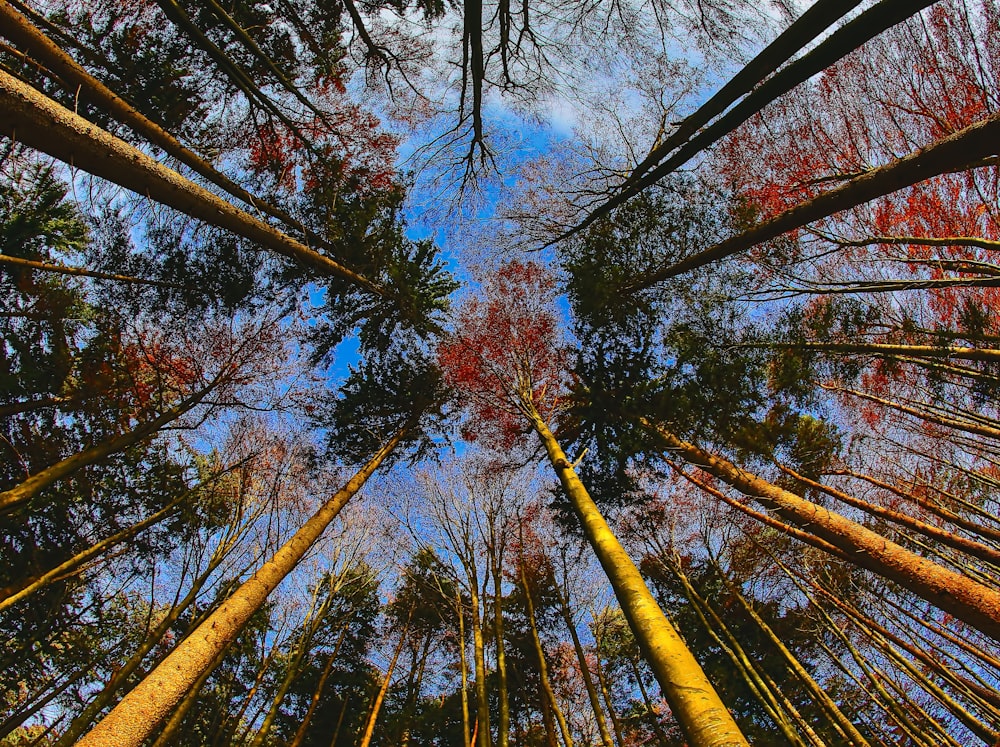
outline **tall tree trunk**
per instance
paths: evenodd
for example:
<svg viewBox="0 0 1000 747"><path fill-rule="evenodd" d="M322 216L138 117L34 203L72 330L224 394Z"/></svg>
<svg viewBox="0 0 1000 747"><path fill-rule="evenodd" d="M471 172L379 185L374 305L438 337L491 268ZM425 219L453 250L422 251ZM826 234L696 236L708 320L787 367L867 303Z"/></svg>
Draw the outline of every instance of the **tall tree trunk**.
<svg viewBox="0 0 1000 747"><path fill-rule="evenodd" d="M564 621L570 633L584 683L604 747L614 747L606 722L601 704L579 636L569 603L568 595L563 590L559 590L560 611Z"/></svg>
<svg viewBox="0 0 1000 747"><path fill-rule="evenodd" d="M88 72L10 5L4 1L0 6L0 18L3 22L3 35L10 39L76 89L81 99L91 101L171 156L241 201L274 217L299 230L306 231L300 222L283 210L251 194L214 168L200 156L183 145L176 138L116 94Z"/></svg>
<svg viewBox="0 0 1000 747"><path fill-rule="evenodd" d="M381 707L391 684L391 678L406 641L406 637L410 621L409 615L400 633L400 637L391 659L381 686L372 704L362 737L357 747L369 747L373 736L374 730ZM412 617L412 608L410 613Z"/></svg>
<svg viewBox="0 0 1000 747"><path fill-rule="evenodd" d="M778 487L720 457L682 440L662 427L651 426L660 435L673 454L679 454L691 464L713 475L745 494L754 497L785 520L805 529L846 553L851 562L899 584L946 612L966 622L996 640L1000 640L1000 593L924 558L850 520Z"/></svg>
<svg viewBox="0 0 1000 747"><path fill-rule="evenodd" d="M472 742L470 735L470 717L468 697L468 664L466 652L464 608L461 595L461 587L456 582L456 610L458 615L459 635L458 645L460 662L461 700L463 731L463 747L472 747Z"/></svg>
<svg viewBox="0 0 1000 747"><path fill-rule="evenodd" d="M493 629L496 648L497 672L498 726L498 747L508 747L510 716L507 686L507 675L502 603L502 574L500 566L500 560L497 556L499 552L495 537L490 542L491 568L494 589L493 598ZM491 534L494 534L493 529L491 520Z"/></svg>
<svg viewBox="0 0 1000 747"><path fill-rule="evenodd" d="M212 673L221 663L225 657L227 649L221 649L215 657L190 687L170 716L151 747L168 747L174 742L174 738L181 726L186 716L197 700L198 694Z"/></svg>
<svg viewBox="0 0 1000 747"><path fill-rule="evenodd" d="M612 696L604 673L604 669L601 660L601 639L597 631L597 624L594 628L595 648L595 670L601 690L615 734L616 742L617 747L623 747L624 741L620 723L614 705Z"/></svg>
<svg viewBox="0 0 1000 747"><path fill-rule="evenodd" d="M475 687L477 702L478 747L491 747L491 734L489 716L489 707L486 686L486 677L485 648L478 583L478 577L473 566L469 575L472 612L475 674Z"/></svg>
<svg viewBox="0 0 1000 747"><path fill-rule="evenodd" d="M961 536L942 528L934 526L901 512L878 506L800 475L792 469L779 464L779 468L798 481L820 491L868 514L888 521L912 530L936 542L960 551L994 566L1000 569L1000 550Z"/></svg>
<svg viewBox="0 0 1000 747"><path fill-rule="evenodd" d="M1000 350L988 348L980 348L953 346L941 347L926 345L864 343L841 343L801 342L792 344L774 346L779 347L858 355L899 356L937 358L989 362L1000 362Z"/></svg>
<svg viewBox="0 0 1000 747"><path fill-rule="evenodd" d="M29 501L40 492L57 481L72 474L78 470L91 465L141 442L156 433L166 425L176 420L199 404L217 386L217 380L195 394L184 399L177 405L167 410L155 418L117 436L94 445L60 461L34 474L16 486L0 493L0 513L4 513Z"/></svg>
<svg viewBox="0 0 1000 747"><path fill-rule="evenodd" d="M316 687L310 700L310 704L299 725L293 738L287 747L300 747L305 737L308 727L321 699L324 687L337 657L342 643L346 637L349 627L349 623L345 623L330 655L327 659Z"/></svg>
<svg viewBox="0 0 1000 747"><path fill-rule="evenodd" d="M94 558L106 552L116 545L132 538L144 530L162 521L172 514L181 502L190 496L191 491L187 491L156 512L140 522L98 542L56 566L39 575L24 579L17 583L0 590L0 613L19 601L59 581L82 572L85 565Z"/></svg>
<svg viewBox="0 0 1000 747"><path fill-rule="evenodd" d="M525 602L528 621L533 643L539 666L539 675L542 691L549 704L558 724L564 747L573 747L573 741L563 712L559 705L548 674L548 669L542 644L537 628L535 612L530 587L528 583L522 558L518 562L521 585L525 595Z"/></svg>
<svg viewBox="0 0 1000 747"><path fill-rule="evenodd" d="M628 176L615 195L592 210L571 233L577 232L639 192L672 173L784 94L836 62L880 33L931 4L933 0L894 0L880 2L838 28L807 52L788 64L781 64L822 33L825 29L859 4L853 0L842 3L816 2L705 104L682 122L674 133L653 148L648 156ZM730 110L710 124L712 118L731 105ZM673 148L678 150L670 158L657 165Z"/></svg>
<svg viewBox="0 0 1000 747"><path fill-rule="evenodd" d="M243 626L260 607L272 591L293 569L347 503L397 445L405 433L403 429L380 449L345 486L333 496L247 581L240 586L228 599L133 690L88 734L79 741L79 747L138 747L212 662L218 653L230 645Z"/></svg>
<svg viewBox="0 0 1000 747"><path fill-rule="evenodd" d="M622 609L644 656L650 664L663 693L692 747L730 747L747 744L737 725L679 634L666 618L631 559L613 533L573 469L552 433L534 407L530 406L528 413L568 497L581 522L584 533L609 579Z"/></svg>
<svg viewBox="0 0 1000 747"><path fill-rule="evenodd" d="M339 277L376 295L387 296L387 292L362 276L235 206L163 165L134 147L80 117L25 83L0 70L0 133L56 158L177 210L191 217L230 231L319 272L323 275Z"/></svg>
<svg viewBox="0 0 1000 747"><path fill-rule="evenodd" d="M73 720L56 743L56 747L67 747L76 743L79 738L103 710L113 701L116 694L132 675L136 673L147 655L162 641L164 636L185 611L195 602L200 592L211 576L224 560L227 554L219 548L213 555L205 571L193 580L191 587L182 599L167 612L154 629L149 632L139 647L122 666L118 667L106 685Z"/></svg>
<svg viewBox="0 0 1000 747"><path fill-rule="evenodd" d="M950 171L958 170L1000 152L1000 114L994 114L892 162L865 172L835 188L795 205L751 228L686 257L680 261L652 272L629 285L625 290L634 293L668 279L751 248L808 224Z"/></svg>

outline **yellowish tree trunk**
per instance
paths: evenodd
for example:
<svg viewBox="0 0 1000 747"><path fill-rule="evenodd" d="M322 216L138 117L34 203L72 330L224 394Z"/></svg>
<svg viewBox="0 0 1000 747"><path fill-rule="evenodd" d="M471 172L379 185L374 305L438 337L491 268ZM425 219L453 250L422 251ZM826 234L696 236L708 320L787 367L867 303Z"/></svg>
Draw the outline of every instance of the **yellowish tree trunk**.
<svg viewBox="0 0 1000 747"><path fill-rule="evenodd" d="M524 593L527 616L533 644L539 665L539 678L543 692L556 718L565 747L573 747L573 741L563 712L559 705L551 685L543 647L537 628L534 606L529 585L526 577L523 559L518 562L522 589Z"/></svg>
<svg viewBox="0 0 1000 747"><path fill-rule="evenodd" d="M482 624L480 598L478 584L478 575L474 572L474 558L472 564L472 571L469 576L470 597L472 608L473 638L475 674L475 686L477 706L478 747L491 747L491 736L489 718L489 707L486 686L485 644Z"/></svg>
<svg viewBox="0 0 1000 747"><path fill-rule="evenodd" d="M116 706L112 711L78 742L79 747L139 747L211 664L218 654L231 644L243 626L277 586L293 569L347 503L400 441L406 431L400 431L339 491L326 502L252 577L241 585L235 592Z"/></svg>
<svg viewBox="0 0 1000 747"><path fill-rule="evenodd" d="M631 559L613 533L578 477L549 428L533 406L527 406L526 410L569 499L581 522L584 533L609 579L622 610L645 657L649 663L664 695L692 747L731 747L748 744L735 722L678 632L666 618Z"/></svg>
<svg viewBox="0 0 1000 747"><path fill-rule="evenodd" d="M341 646L349 630L349 622L344 624L341 632L338 637L332 653L327 659L314 692L310 700L309 706L292 740L288 747L299 747L304 739L309 725L322 696L325 685L339 652Z"/></svg>
<svg viewBox="0 0 1000 747"><path fill-rule="evenodd" d="M410 618L408 617L407 621L400 633L400 637L391 659L381 686L372 705L366 724L364 733L358 747L369 747L374 733L375 725L383 703L391 683L391 678L406 641Z"/></svg>
<svg viewBox="0 0 1000 747"><path fill-rule="evenodd" d="M559 592L560 609L563 619L569 630L580 668L581 674L595 718L601 738L602 746L607 747L614 747L597 692L577 629L566 590L562 588Z"/></svg>
<svg viewBox="0 0 1000 747"><path fill-rule="evenodd" d="M84 119L18 79L0 70L0 133L56 158L177 210L194 218L230 231L325 275L339 277L376 295L388 296L386 291L328 256L321 254L166 167L136 148Z"/></svg>
<svg viewBox="0 0 1000 747"><path fill-rule="evenodd" d="M29 501L44 489L82 468L99 462L109 456L135 445L152 436L169 423L176 420L199 404L215 387L216 382L193 394L152 420L140 424L133 429L94 445L60 461L32 475L18 485L0 493L0 513L9 511Z"/></svg>
<svg viewBox="0 0 1000 747"><path fill-rule="evenodd" d="M655 427L672 454L678 454L691 464L717 477L746 495L752 496L787 522L805 529L842 551L854 563L903 586L940 609L966 622L996 640L1000 640L1000 593L916 554L857 523L781 488L733 464L727 460L684 441L662 427Z"/></svg>
<svg viewBox="0 0 1000 747"><path fill-rule="evenodd" d="M456 583L456 611L458 615L459 637L458 643L460 663L461 691L461 701L463 724L463 747L471 747L472 743L470 735L470 718L468 696L468 663L466 654L464 608L461 595L461 587Z"/></svg>

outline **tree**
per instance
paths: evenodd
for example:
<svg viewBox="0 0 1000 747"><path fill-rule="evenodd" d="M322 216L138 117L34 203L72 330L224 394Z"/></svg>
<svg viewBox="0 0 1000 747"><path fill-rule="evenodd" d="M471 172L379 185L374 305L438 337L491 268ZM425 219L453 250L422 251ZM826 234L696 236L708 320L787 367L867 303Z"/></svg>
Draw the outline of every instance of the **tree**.
<svg viewBox="0 0 1000 747"><path fill-rule="evenodd" d="M139 744L170 711L201 674L208 671L283 578L289 574L346 504L402 441L420 438L419 423L435 399L435 391L424 388L426 400L406 403L404 414L391 413L403 423L343 487L328 498L285 544L165 659L80 742L97 744L109 738L120 744ZM344 389L351 394L338 403L333 412L347 419L372 400L370 388L379 385L359 369ZM427 370L414 367L404 385L413 385Z"/></svg>
<svg viewBox="0 0 1000 747"><path fill-rule="evenodd" d="M990 635L993 585L980 560L991 551L893 509L883 501L862 500L849 488L828 486L819 478L840 461L851 462L857 455L844 448L844 431L858 439L866 426L873 426L864 443L866 452L880 447L897 459L911 437L895 430L888 434L879 419L841 419L824 408L823 389L810 366L810 347L777 344L775 356L763 353L753 318L729 289L741 283L741 267L714 274L689 274L685 284L674 282L646 292L632 305L606 292L601 283L643 271L641 260L657 251L677 251L670 210L660 217L637 204L581 233L568 258L579 337L589 342L577 366L579 381L573 401L580 447L592 443L609 423L624 436L597 442L607 455L597 463L653 479L664 479L654 469L657 461L685 476L700 490L751 518L845 561L891 579L896 572L859 552L854 542L869 531L874 548L901 548L910 565L904 591L893 592L906 604L936 596L929 588L917 588L939 574L943 583L965 586L980 600L961 613L969 626L962 634L977 640L972 625ZM838 341L818 343L817 354L828 344L826 370L853 377L870 375L840 356L839 328L878 330L880 319L847 302L811 305L809 312L794 317L815 338ZM746 482L763 473L773 476L759 479L810 512L809 518L764 501L768 513L755 510L725 487L739 484L747 497L757 492ZM650 244L638 244L627 229L647 219L655 228L637 233ZM739 636L729 642L716 630L722 642L739 661ZM659 447L644 436L671 434ZM847 521L836 533L824 517ZM965 715L964 706L950 703L951 713ZM823 313L843 306L844 316ZM951 592L933 601L949 604ZM974 718L967 723L980 731L982 724ZM780 699L771 705L780 719ZM598 265L591 256L603 257L607 265ZM630 421L649 426L635 431ZM755 684L765 696L767 682ZM716 469L724 462L734 468ZM916 568L929 561L923 573Z"/></svg>
<svg viewBox="0 0 1000 747"><path fill-rule="evenodd" d="M554 317L545 300L554 285L538 266L513 263L501 269L487 287L484 301L473 299L460 310L455 336L441 345L439 355L448 381L466 395L477 423L499 432L502 445L530 428L538 435L586 536L603 567L647 659L655 669L660 686L688 737L697 744L740 744L744 740L683 641L656 604L634 566L575 473L544 418L552 417L565 378L564 359Z"/></svg>

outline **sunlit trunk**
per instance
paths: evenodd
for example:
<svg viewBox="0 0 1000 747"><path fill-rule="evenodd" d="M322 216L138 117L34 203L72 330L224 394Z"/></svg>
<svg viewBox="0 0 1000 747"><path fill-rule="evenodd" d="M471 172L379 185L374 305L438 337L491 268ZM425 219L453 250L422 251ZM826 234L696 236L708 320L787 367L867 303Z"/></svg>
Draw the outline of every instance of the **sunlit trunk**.
<svg viewBox="0 0 1000 747"><path fill-rule="evenodd" d="M751 496L786 521L807 530L840 550L854 563L901 585L942 610L966 622L996 640L1000 640L1000 593L916 554L857 523L768 482L720 457L682 440L666 429L654 427L672 454L713 475L745 494Z"/></svg>
<svg viewBox="0 0 1000 747"><path fill-rule="evenodd" d="M233 642L241 629L274 589L293 569L342 509L401 440L405 431L400 431L339 491L333 496L248 580L241 585L229 598L134 689L88 734L78 744L82 747L138 747L168 714L217 656Z"/></svg>
<svg viewBox="0 0 1000 747"><path fill-rule="evenodd" d="M486 679L487 675L485 657L485 647L478 582L478 577L474 570L469 577L470 595L472 610L473 637L475 675L475 687L477 706L478 747L491 747L491 738L489 716L489 706L486 685Z"/></svg>
<svg viewBox="0 0 1000 747"><path fill-rule="evenodd" d="M564 621L570 633L584 683L604 747L614 747L597 692L593 680L583 647L580 640L569 604L567 596L561 591L559 592L560 610Z"/></svg>
<svg viewBox="0 0 1000 747"><path fill-rule="evenodd" d="M29 501L45 488L83 468L99 462L109 456L122 451L154 435L165 426L181 417L196 406L214 389L214 385L210 385L149 421L140 424L131 430L97 444L62 460L32 475L18 485L0 493L0 513L9 511Z"/></svg>
<svg viewBox="0 0 1000 747"><path fill-rule="evenodd" d="M405 644L410 620L409 618L400 633L400 637L379 690L371 707L363 734L357 747L369 747L373 736L376 723L383 703L390 686L392 675Z"/></svg>
<svg viewBox="0 0 1000 747"><path fill-rule="evenodd" d="M729 747L748 744L735 722L681 637L664 615L636 567L615 536L573 469L549 428L532 405L528 413L568 497L580 520L584 533L608 577L616 596L644 656L650 664L663 693L692 747Z"/></svg>
<svg viewBox="0 0 1000 747"><path fill-rule="evenodd" d="M309 725L322 696L325 685L339 652L341 646L349 630L348 624L345 624L337 640L332 653L327 659L316 687L310 700L310 704L299 725L293 738L287 747L299 747L304 739Z"/></svg>
<svg viewBox="0 0 1000 747"><path fill-rule="evenodd" d="M531 592L525 573L524 563L522 559L518 562L519 567L521 586L525 596L526 611L533 644L539 667L539 676L543 694L548 702L558 724L563 743L567 747L573 747L573 741L563 712L559 705L548 674L548 668L540 637L538 632Z"/></svg>

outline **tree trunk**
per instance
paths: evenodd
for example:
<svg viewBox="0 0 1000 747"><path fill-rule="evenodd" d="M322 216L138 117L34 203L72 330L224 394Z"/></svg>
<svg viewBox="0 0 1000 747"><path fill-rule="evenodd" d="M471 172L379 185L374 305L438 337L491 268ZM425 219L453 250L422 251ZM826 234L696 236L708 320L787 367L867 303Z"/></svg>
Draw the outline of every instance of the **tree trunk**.
<svg viewBox="0 0 1000 747"><path fill-rule="evenodd" d="M181 496L175 499L158 511L132 526L95 544L40 575L24 579L19 583L0 590L0 613L17 602L58 581L81 572L84 565L89 561L168 517L180 503L190 495L190 490Z"/></svg>
<svg viewBox="0 0 1000 747"><path fill-rule="evenodd" d="M193 581L191 587L181 601L173 606L155 628L146 637L140 646L121 667L117 668L107 684L87 705L79 715L75 717L56 743L56 747L67 747L75 743L103 709L112 702L116 693L139 668L148 653L156 647L184 611L188 609L196 600L198 595L213 573L225 559L226 553L216 552L211 559L205 571Z"/></svg>
<svg viewBox="0 0 1000 747"><path fill-rule="evenodd" d="M67 163L173 208L191 217L230 231L325 275L340 277L377 295L386 296L385 290L327 256L316 252L297 240L281 232L161 164L132 146L80 117L9 74L0 70L0 133Z"/></svg>
<svg viewBox="0 0 1000 747"><path fill-rule="evenodd" d="M218 653L230 645L246 622L260 607L272 591L293 569L347 503L401 440L406 431L400 431L339 491L326 502L249 580L244 583L205 621L78 743L79 747L138 747L149 735L211 663Z"/></svg>
<svg viewBox="0 0 1000 747"><path fill-rule="evenodd" d="M596 624L594 628L595 648L595 670L601 690L615 734L617 747L623 747L624 743L623 735L610 690L606 681L600 654L601 648L601 640L597 632Z"/></svg>
<svg viewBox="0 0 1000 747"><path fill-rule="evenodd" d="M1000 152L1000 114L993 114L963 129L887 164L864 173L835 188L802 202L751 228L692 255L676 263L650 273L630 284L624 291L634 293L668 279L751 248L808 224L942 174L956 170Z"/></svg>
<svg viewBox="0 0 1000 747"><path fill-rule="evenodd" d="M991 547L932 525L903 513L875 505L800 475L793 470L781 465L777 466L798 481L822 492L866 513L912 530L943 545L950 547L994 566L1000 569L1000 551Z"/></svg>
<svg viewBox="0 0 1000 747"><path fill-rule="evenodd" d="M535 429L545 446L551 463L581 522L583 530L611 583L616 596L644 656L651 666L663 693L692 747L729 747L748 744L735 722L681 637L664 615L636 567L614 535L580 480L548 427L532 405L529 413Z"/></svg>
<svg viewBox="0 0 1000 747"><path fill-rule="evenodd" d="M491 739L489 720L489 707L486 686L485 646L483 633L478 584L478 577L473 568L473 572L469 574L470 588L470 596L472 608L475 678L475 685L477 704L478 747L490 747Z"/></svg>
<svg viewBox="0 0 1000 747"><path fill-rule="evenodd" d="M539 674L542 690L556 718L562 739L565 747L573 747L573 741L563 712L559 705L549 679L547 663L538 630L530 588L526 577L523 559L518 561L522 589L524 590L527 616L533 644L539 665Z"/></svg>
<svg viewBox="0 0 1000 747"><path fill-rule="evenodd" d="M143 423L131 430L83 450L54 464L31 476L16 486L0 493L0 515L29 501L45 488L80 469L98 462L109 456L139 443L153 435L169 423L179 418L200 403L217 385L216 381L148 422Z"/></svg>
<svg viewBox="0 0 1000 747"><path fill-rule="evenodd" d="M327 659L315 690L310 700L309 706L293 738L287 747L299 747L304 739L309 725L321 698L324 687L337 657L342 643L346 636L349 629L349 624L345 623L335 645L332 653Z"/></svg>
<svg viewBox="0 0 1000 747"><path fill-rule="evenodd" d="M899 356L937 358L989 362L1000 362L1000 350L985 348L961 347L940 347L924 345L862 343L836 343L802 342L786 346L775 346L816 351L858 355Z"/></svg>
<svg viewBox="0 0 1000 747"><path fill-rule="evenodd" d="M468 697L468 665L466 652L464 610L464 606L462 602L460 585L456 583L456 608L458 616L459 634L459 642L458 642L460 662L461 690L461 702L463 725L463 747L472 747L472 742L470 735L470 717Z"/></svg>
<svg viewBox="0 0 1000 747"><path fill-rule="evenodd" d="M643 422L662 437L672 453L679 454L688 462L722 480L746 495L751 496L789 522L805 529L846 553L853 563L899 584L946 612L964 621L996 640L1000 640L1000 593L918 555L850 520L778 487L734 465L728 461L680 439L665 429Z"/></svg>
<svg viewBox="0 0 1000 747"><path fill-rule="evenodd" d="M495 540L491 542L491 570L493 577L494 592L493 597L493 627L496 649L497 671L497 696L499 705L498 734L498 747L508 747L510 716L507 686L507 676L502 603L502 573L500 567L500 560L497 556L498 552L498 546ZM493 530L491 525L491 535Z"/></svg>
<svg viewBox="0 0 1000 747"><path fill-rule="evenodd" d="M409 626L410 619L409 616L400 634L400 638L388 667L382 684L376 696L371 708L362 737L357 747L369 747L380 710L390 686L393 672L406 642L406 636Z"/></svg>
<svg viewBox="0 0 1000 747"><path fill-rule="evenodd" d="M279 219L294 228L305 231L301 223L286 212L251 194L214 168L200 156L183 145L172 135L121 98L88 72L11 6L4 1L0 6L0 18L3 22L3 34L78 90L80 98L91 101L171 156L214 184L249 205Z"/></svg>
<svg viewBox="0 0 1000 747"><path fill-rule="evenodd" d="M585 653L580 640L569 604L568 596L560 589L559 596L560 608L563 619L570 633L574 648L579 664L583 680L599 731L603 747L614 747L607 725L596 688L595 688Z"/></svg>

